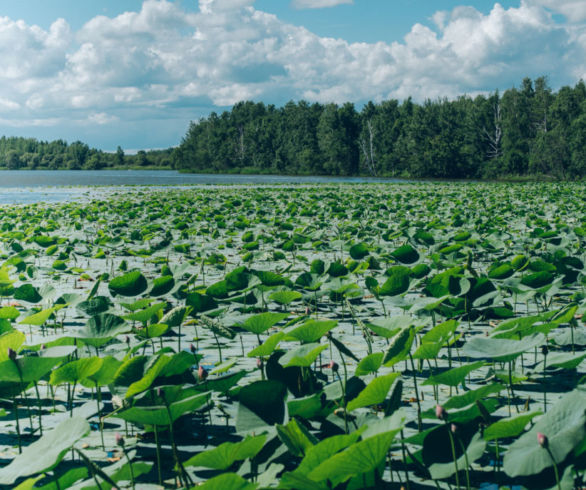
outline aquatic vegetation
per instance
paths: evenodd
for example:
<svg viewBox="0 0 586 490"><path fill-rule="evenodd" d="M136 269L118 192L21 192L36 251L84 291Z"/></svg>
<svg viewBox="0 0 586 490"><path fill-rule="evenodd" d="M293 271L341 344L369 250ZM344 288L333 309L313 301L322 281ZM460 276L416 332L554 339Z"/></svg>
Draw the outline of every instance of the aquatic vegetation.
<svg viewBox="0 0 586 490"><path fill-rule="evenodd" d="M81 203L5 207L0 222L0 426L4 464L0 471L0 485L12 488L140 488L144 486L222 488L344 489L429 486L475 488L489 484L542 488L583 486L586 467L586 352L584 247L586 243L585 187L579 183L510 185L445 183L202 188L166 190L137 188Z"/></svg>

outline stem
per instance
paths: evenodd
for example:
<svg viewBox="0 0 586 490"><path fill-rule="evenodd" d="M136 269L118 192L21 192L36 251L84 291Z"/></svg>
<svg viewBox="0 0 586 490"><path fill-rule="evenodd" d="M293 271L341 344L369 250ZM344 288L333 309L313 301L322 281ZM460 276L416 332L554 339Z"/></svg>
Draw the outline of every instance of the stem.
<svg viewBox="0 0 586 490"><path fill-rule="evenodd" d="M411 354L409 352L409 356L413 375L415 393L417 405L418 430L420 433L422 430L422 422L421 407L420 402L417 382L414 364L414 362Z"/></svg>
<svg viewBox="0 0 586 490"><path fill-rule="evenodd" d="M158 426L154 424L154 428L156 447L157 468L158 476L158 482L161 487L162 485L162 479L160 449L160 443L158 435Z"/></svg>
<svg viewBox="0 0 586 490"><path fill-rule="evenodd" d="M71 392L71 396L69 402L70 413L70 417L73 417L73 400L75 392L75 387L76 389L77 382L74 382L72 391Z"/></svg>
<svg viewBox="0 0 586 490"><path fill-rule="evenodd" d="M558 467L549 447L545 447L550 457L553 464L555 477L558 490L562 490L562 488L560 482Z"/></svg>
<svg viewBox="0 0 586 490"><path fill-rule="evenodd" d="M347 403L346 400L346 395L345 386L339 374L339 373L336 372L342 391L343 395L344 420L345 424L345 430L346 434L349 434L349 428L348 424L346 407Z"/></svg>
<svg viewBox="0 0 586 490"><path fill-rule="evenodd" d="M43 435L42 416L42 405L40 396L37 382L35 380L34 384L37 400L39 412L39 427L41 437Z"/></svg>
<svg viewBox="0 0 586 490"><path fill-rule="evenodd" d="M410 484L409 473L407 469L406 454L404 439L404 432L402 428L401 431L401 445L403 460L407 490L411 489L410 488Z"/></svg>
<svg viewBox="0 0 586 490"><path fill-rule="evenodd" d="M218 348L219 354L219 360L220 364L223 362L222 357L222 352L221 345L217 336L214 332L213 334Z"/></svg>
<svg viewBox="0 0 586 490"><path fill-rule="evenodd" d="M173 422L171 413L169 405L165 397L163 395L163 399L169 419L169 432L171 444L173 455L176 465L178 469L179 477L182 482L185 486L192 486L193 482L187 473L180 460L178 455L177 448L175 441L173 429Z"/></svg>
<svg viewBox="0 0 586 490"><path fill-rule="evenodd" d="M465 472L467 485L467 489L469 490L471 487L470 483L469 468L469 462L466 450L460 438L456 435L456 436L464 454L465 460Z"/></svg>
<svg viewBox="0 0 586 490"><path fill-rule="evenodd" d="M131 481L133 490L135 489L135 479L132 464L127 451L125 447L123 447L123 451L128 462L131 477Z"/></svg>
<svg viewBox="0 0 586 490"><path fill-rule="evenodd" d="M456 454L454 440L450 427L446 421L446 426L450 440L451 449L454 462L455 471L456 485L458 489L460 488L459 473Z"/></svg>
<svg viewBox="0 0 586 490"><path fill-rule="evenodd" d="M21 436L19 418L18 407L16 399L16 397L13 397L13 405L14 409L16 426L18 441L19 454L23 453L22 452L22 447Z"/></svg>
<svg viewBox="0 0 586 490"><path fill-rule="evenodd" d="M547 411L547 394L546 373L546 368L547 354L544 354L543 371L543 399L544 413L548 412Z"/></svg>

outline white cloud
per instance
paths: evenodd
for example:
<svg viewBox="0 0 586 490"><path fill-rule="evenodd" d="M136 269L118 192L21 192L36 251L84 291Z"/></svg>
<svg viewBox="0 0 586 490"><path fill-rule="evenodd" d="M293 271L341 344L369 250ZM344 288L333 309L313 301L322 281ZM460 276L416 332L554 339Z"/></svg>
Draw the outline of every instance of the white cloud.
<svg viewBox="0 0 586 490"><path fill-rule="evenodd" d="M543 6L548 8L567 17L571 22L581 22L586 20L586 2L583 0L529 0L534 4Z"/></svg>
<svg viewBox="0 0 586 490"><path fill-rule="evenodd" d="M0 124L20 127L54 125L59 121L87 122L119 128L117 135L148 120L150 126L187 127L187 120L199 117L215 106L226 106L247 98L279 104L301 98L323 102L368 101L413 96L416 100L478 92L518 84L523 77L549 75L553 84L574 83L586 74L586 28L579 24L558 24L545 6L548 0L522 1L518 8L505 8L498 4L486 15L469 6L435 14L431 27L416 23L401 42L368 44L321 37L302 27L290 25L267 13L254 9L254 0L199 0L199 12L185 12L178 3L165 0L145 0L140 12L129 12L113 18L98 15L75 33L62 18L46 30L0 17L0 58L3 64L0 76ZM341 1L303 1L314 6ZM559 2L559 9L571 7L571 2ZM579 10L572 10L575 21Z"/></svg>
<svg viewBox="0 0 586 490"><path fill-rule="evenodd" d="M293 0L292 4L295 8L300 9L307 9L326 8L333 7L344 4L353 4L353 0Z"/></svg>
<svg viewBox="0 0 586 490"><path fill-rule="evenodd" d="M91 124L95 124L100 125L110 124L118 120L117 116L113 116L103 112L99 113L91 113L88 117L87 121Z"/></svg>

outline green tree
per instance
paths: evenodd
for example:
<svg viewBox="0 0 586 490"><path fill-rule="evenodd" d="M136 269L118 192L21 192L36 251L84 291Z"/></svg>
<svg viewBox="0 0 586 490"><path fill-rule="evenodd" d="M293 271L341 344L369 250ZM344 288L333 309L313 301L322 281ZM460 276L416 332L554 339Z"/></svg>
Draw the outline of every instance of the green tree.
<svg viewBox="0 0 586 490"><path fill-rule="evenodd" d="M123 150L120 146L118 146L116 151L115 158L115 163L116 165L121 167L125 165L125 154Z"/></svg>

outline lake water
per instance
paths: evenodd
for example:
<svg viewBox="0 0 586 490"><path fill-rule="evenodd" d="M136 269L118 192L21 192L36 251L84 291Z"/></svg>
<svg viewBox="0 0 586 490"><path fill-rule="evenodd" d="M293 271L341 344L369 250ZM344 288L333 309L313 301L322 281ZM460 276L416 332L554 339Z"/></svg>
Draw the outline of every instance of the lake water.
<svg viewBox="0 0 586 490"><path fill-rule="evenodd" d="M285 176L265 175L184 174L174 171L132 170L74 171L63 170L53 171L46 170L25 171L0 171L0 204L22 204L38 202L59 202L81 198L91 194L91 188L97 186L145 186L149 185L162 186L213 185L251 185L337 183L393 182L400 182L396 179L381 179L354 177Z"/></svg>

